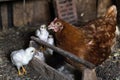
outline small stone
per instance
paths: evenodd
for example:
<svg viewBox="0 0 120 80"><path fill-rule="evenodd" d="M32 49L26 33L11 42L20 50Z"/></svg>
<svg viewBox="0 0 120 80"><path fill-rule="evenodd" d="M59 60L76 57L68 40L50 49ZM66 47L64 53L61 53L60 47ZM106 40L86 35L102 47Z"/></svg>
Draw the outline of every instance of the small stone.
<svg viewBox="0 0 120 80"><path fill-rule="evenodd" d="M120 55L120 53L115 53L114 56L116 57Z"/></svg>
<svg viewBox="0 0 120 80"><path fill-rule="evenodd" d="M21 33L17 32L15 33L18 35Z"/></svg>

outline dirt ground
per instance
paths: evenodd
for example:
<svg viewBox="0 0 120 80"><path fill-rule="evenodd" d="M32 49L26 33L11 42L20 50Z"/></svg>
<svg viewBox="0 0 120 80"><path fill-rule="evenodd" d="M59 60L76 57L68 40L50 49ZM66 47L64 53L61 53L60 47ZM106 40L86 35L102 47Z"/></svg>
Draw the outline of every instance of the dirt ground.
<svg viewBox="0 0 120 80"><path fill-rule="evenodd" d="M22 48L26 48L28 46L31 34L32 35L34 35L35 31L38 28L36 27L23 27L19 28L13 28L3 32L0 32L0 80L49 80L47 79L43 78L39 75L38 74L33 68L28 65L26 66L27 72L27 74L23 76L18 76L16 67L12 64L10 58L10 54L13 50L17 50ZM111 54L111 55L105 62L96 68L96 72L98 77L98 80L120 80L120 52L115 52L117 53Z"/></svg>

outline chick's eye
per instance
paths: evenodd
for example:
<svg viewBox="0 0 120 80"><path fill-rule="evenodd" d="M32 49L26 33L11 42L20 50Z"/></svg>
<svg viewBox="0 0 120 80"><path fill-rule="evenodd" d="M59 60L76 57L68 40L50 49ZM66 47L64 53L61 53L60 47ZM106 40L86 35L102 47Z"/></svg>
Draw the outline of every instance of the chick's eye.
<svg viewBox="0 0 120 80"><path fill-rule="evenodd" d="M35 51L30 51L33 52Z"/></svg>

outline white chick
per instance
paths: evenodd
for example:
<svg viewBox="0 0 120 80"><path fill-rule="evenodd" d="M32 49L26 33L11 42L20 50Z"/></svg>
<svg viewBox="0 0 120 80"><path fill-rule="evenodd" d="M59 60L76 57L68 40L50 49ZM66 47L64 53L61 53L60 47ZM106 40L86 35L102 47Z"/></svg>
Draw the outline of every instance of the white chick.
<svg viewBox="0 0 120 80"><path fill-rule="evenodd" d="M49 33L47 30L46 25L42 25L39 27L41 28L36 31L36 36L40 39L46 42L47 42L47 40Z"/></svg>
<svg viewBox="0 0 120 80"><path fill-rule="evenodd" d="M11 54L11 60L13 64L17 67L18 71L18 75L22 75L21 71L20 70L21 67L24 74L25 73L26 75L26 71L24 67L23 66L23 65L27 65L32 58L34 54L36 51L34 47L29 47L25 50L21 49L22 50L13 51Z"/></svg>
<svg viewBox="0 0 120 80"><path fill-rule="evenodd" d="M54 45L54 39L52 35L49 35L47 40L47 44L48 43L52 45ZM52 55L53 55L53 50L49 48L47 48L47 52Z"/></svg>
<svg viewBox="0 0 120 80"><path fill-rule="evenodd" d="M45 58L43 52L37 52L35 56L33 57L35 57L41 61L45 62Z"/></svg>
<svg viewBox="0 0 120 80"><path fill-rule="evenodd" d="M47 40L49 33L47 30L46 25L42 25L39 27L41 28L36 31L36 36L40 39L46 42L47 42ZM45 49L46 51L46 47L44 46L40 46L40 50L44 51Z"/></svg>

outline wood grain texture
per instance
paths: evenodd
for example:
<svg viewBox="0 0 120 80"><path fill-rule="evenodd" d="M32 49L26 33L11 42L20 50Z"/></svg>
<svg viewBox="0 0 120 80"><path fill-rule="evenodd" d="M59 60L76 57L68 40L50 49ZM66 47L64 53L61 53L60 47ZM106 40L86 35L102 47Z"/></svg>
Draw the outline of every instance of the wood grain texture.
<svg viewBox="0 0 120 80"><path fill-rule="evenodd" d="M78 20L79 23L78 24L80 24L80 25L93 19L95 19L97 15L97 8L96 8L96 5L97 5L96 3L97 3L96 1L98 0L75 0L76 8L77 8ZM81 24L80 23L81 23Z"/></svg>
<svg viewBox="0 0 120 80"><path fill-rule="evenodd" d="M51 45L37 38L32 36L31 39L38 43L39 44L46 46L52 49L65 57L68 58L73 61L77 63L80 63L89 68L92 69L96 66L91 63L87 61L77 57L71 53L62 49L59 48Z"/></svg>
<svg viewBox="0 0 120 80"><path fill-rule="evenodd" d="M33 58L33 60L31 62L31 66L37 71L39 75L47 79L44 80L72 80L61 73L57 71L51 67L37 59L38 58Z"/></svg>
<svg viewBox="0 0 120 80"><path fill-rule="evenodd" d="M98 4L97 13L97 17L100 17L105 15L105 13L107 10L112 4L112 0L98 0Z"/></svg>
<svg viewBox="0 0 120 80"><path fill-rule="evenodd" d="M48 22L50 18L50 14L48 1L43 1L39 0L41 1L36 0L35 1L31 1L21 2L15 2L13 5L13 11L14 25L16 26L31 25L40 25L40 23L47 23Z"/></svg>

